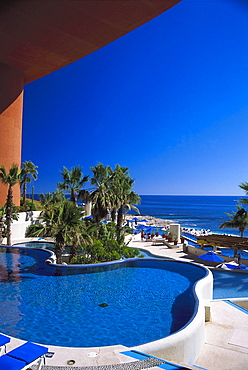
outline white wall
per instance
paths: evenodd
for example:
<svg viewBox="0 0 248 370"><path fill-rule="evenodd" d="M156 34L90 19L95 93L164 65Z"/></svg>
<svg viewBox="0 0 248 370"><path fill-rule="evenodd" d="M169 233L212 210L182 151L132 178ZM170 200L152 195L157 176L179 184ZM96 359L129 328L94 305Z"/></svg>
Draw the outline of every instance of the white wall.
<svg viewBox="0 0 248 370"><path fill-rule="evenodd" d="M18 240L24 239L25 237L26 228L30 225L38 221L37 219L40 214L40 211L30 211L28 212L23 212L19 213L18 221L13 221L11 228L11 239L12 243ZM6 238L5 237L2 244L6 244Z"/></svg>

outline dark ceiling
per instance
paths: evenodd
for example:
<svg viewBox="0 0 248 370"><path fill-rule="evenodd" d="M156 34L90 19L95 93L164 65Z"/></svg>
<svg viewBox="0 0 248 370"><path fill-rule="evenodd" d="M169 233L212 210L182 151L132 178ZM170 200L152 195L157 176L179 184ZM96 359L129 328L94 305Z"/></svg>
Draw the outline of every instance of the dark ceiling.
<svg viewBox="0 0 248 370"><path fill-rule="evenodd" d="M2 0L0 7L0 62L20 71L24 78L24 83L28 83L67 65L93 52L147 22L177 4L181 0L87 0Z"/></svg>

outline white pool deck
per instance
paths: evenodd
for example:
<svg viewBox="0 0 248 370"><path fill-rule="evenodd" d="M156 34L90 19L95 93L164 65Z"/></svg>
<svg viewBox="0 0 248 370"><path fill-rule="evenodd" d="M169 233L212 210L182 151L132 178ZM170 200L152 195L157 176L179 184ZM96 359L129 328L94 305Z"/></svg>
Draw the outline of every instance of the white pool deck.
<svg viewBox="0 0 248 370"><path fill-rule="evenodd" d="M210 302L211 314L211 320L205 324L206 332L206 336L205 343L199 357L193 366L185 365L191 369L197 369L202 368L210 370L241 370L248 369L248 314L232 306L226 302L221 300L215 300ZM121 352L130 350L128 348L120 345L115 346L91 348L73 348L49 346L49 351L54 353L54 357L46 359L46 365L51 367L58 366L68 366L68 361L74 360L75 364L69 368L77 367L96 366L111 365L129 363L135 361L134 359L125 355L121 354ZM191 258L183 252L181 246L176 248L170 249L163 245L152 246L150 242L144 242L140 241L139 236L128 245L130 246L143 249L157 256L198 263L194 257ZM7 346L8 351L24 342L14 338ZM152 367L151 370L160 369L159 367Z"/></svg>

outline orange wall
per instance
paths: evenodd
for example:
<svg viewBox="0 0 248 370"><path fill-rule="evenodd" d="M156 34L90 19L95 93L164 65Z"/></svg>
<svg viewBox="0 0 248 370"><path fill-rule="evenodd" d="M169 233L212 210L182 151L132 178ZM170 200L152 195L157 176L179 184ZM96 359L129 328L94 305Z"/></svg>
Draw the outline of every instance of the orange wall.
<svg viewBox="0 0 248 370"><path fill-rule="evenodd" d="M20 167L21 161L22 124L23 93L23 78L18 72L3 64L0 64L0 79L1 83L0 100L0 165L4 165L8 169L13 163L17 163ZM8 186L0 184L0 205L2 205L6 202L7 190ZM20 200L20 190L18 184L14 188L14 203L19 206Z"/></svg>

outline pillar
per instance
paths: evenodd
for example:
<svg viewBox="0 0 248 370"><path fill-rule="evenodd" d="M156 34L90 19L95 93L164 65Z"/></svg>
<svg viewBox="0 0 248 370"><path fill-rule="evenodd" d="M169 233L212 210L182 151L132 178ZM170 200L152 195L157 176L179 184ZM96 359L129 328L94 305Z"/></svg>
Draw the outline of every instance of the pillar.
<svg viewBox="0 0 248 370"><path fill-rule="evenodd" d="M0 63L0 165L4 165L8 171L12 163L17 163L20 167L21 161L22 126L23 95L23 84L24 80L22 75L16 70L6 64ZM8 187L0 182L0 205L5 204L6 200ZM18 184L13 187L14 203L19 206L20 203L20 188Z"/></svg>
<svg viewBox="0 0 248 370"><path fill-rule="evenodd" d="M170 225L170 232L172 236L173 240L176 240L180 242L180 224L172 223Z"/></svg>

